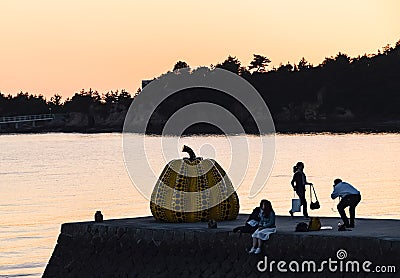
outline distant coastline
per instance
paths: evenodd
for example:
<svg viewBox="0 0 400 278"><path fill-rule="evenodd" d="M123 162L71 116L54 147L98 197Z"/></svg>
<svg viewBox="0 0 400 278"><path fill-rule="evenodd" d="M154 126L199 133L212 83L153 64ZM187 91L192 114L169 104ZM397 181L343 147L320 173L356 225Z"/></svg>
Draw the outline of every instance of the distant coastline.
<svg viewBox="0 0 400 278"><path fill-rule="evenodd" d="M121 133L123 130L123 114L114 122L103 122L85 114L79 113L73 113L72 115L58 116L54 121L38 123L34 126L28 124L22 125L17 128L12 124L4 125L0 125L0 134L23 134L46 133L82 133L86 134L95 133ZM344 121L296 122L283 122L275 121L275 132L285 134L329 133L400 133L400 119L392 120ZM217 134L223 134L221 131L210 126L195 125L185 131L184 135ZM164 126L162 123L157 124L152 123L148 127L146 134L162 135ZM250 127L246 130L246 134L259 134L258 130L255 130Z"/></svg>

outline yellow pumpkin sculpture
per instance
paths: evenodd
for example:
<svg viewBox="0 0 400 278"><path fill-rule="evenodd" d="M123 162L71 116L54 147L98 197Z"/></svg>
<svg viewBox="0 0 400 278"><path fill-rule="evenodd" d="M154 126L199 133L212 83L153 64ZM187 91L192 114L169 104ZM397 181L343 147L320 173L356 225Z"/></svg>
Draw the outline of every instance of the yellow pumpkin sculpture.
<svg viewBox="0 0 400 278"><path fill-rule="evenodd" d="M188 153L191 157L169 161L167 166L163 170L151 195L150 208L153 216L158 220L165 222L190 222L207 221L212 219L216 221L231 220L236 219L239 211L239 200L237 195L228 176L219 164L214 159L203 159L196 156L191 148L184 146L182 151Z"/></svg>

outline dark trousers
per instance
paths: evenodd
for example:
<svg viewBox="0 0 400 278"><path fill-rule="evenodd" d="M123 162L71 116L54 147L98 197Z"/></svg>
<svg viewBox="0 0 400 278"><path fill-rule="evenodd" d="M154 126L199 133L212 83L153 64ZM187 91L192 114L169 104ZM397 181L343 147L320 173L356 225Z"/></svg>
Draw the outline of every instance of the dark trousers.
<svg viewBox="0 0 400 278"><path fill-rule="evenodd" d="M352 195L348 195L342 198L338 205L337 206L338 211L340 215L344 225L348 227L349 226L354 226L355 214L355 209L361 199L361 195L359 194L356 194ZM350 219L350 223L344 209L349 206Z"/></svg>
<svg viewBox="0 0 400 278"><path fill-rule="evenodd" d="M296 193L298 196L301 202L301 206L303 207L303 215L306 217L308 217L307 204L307 202L305 196L305 191L296 191Z"/></svg>
<svg viewBox="0 0 400 278"><path fill-rule="evenodd" d="M296 192L300 199L302 207L304 217L308 217L307 204L307 202L305 196L305 191L301 191L297 192L296 190Z"/></svg>
<svg viewBox="0 0 400 278"><path fill-rule="evenodd" d="M258 226L256 226L254 227L246 223L245 226L243 226L237 227L233 229L233 233L234 231L235 233L239 231L241 233L251 233L251 234L255 232L258 228Z"/></svg>

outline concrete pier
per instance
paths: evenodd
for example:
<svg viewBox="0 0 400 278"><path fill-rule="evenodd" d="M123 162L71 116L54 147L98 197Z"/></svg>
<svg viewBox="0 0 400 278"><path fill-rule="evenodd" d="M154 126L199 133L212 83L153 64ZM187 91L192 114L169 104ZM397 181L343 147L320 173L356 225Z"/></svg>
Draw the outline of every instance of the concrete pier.
<svg viewBox="0 0 400 278"><path fill-rule="evenodd" d="M370 219L356 219L356 227L350 231L337 231L338 218L321 218L322 226L332 226L333 230L324 230L312 232L294 232L297 223L306 221L301 217L291 217L277 216L277 230L264 245L261 255L249 255L246 250L251 246L251 234L232 233L232 228L243 225L248 216L241 214L236 221L218 222L218 229L209 229L206 223L195 223L173 224L156 222L153 217L106 220L102 223L88 222L63 224L56 246L44 273L43 277L283 277L398 277L400 272L400 220Z"/></svg>

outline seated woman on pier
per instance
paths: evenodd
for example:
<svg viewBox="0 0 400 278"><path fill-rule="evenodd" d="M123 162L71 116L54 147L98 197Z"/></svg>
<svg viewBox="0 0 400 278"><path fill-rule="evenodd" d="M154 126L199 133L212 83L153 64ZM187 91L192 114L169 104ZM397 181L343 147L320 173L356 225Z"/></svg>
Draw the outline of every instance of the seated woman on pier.
<svg viewBox="0 0 400 278"><path fill-rule="evenodd" d="M248 233L254 233L256 229L257 230L259 222L260 222L260 212L262 212L262 207L264 202L268 202L266 201L268 200L262 199L259 206L253 209L252 213L249 216L244 226L240 226L233 229L233 232Z"/></svg>
<svg viewBox="0 0 400 278"><path fill-rule="evenodd" d="M275 213L273 209L270 201L266 200L262 200L260 213L259 215L260 219L258 227L252 235L253 240L253 244L251 249L250 249L249 253L259 254L261 251L262 242L268 240L270 235L271 234L276 232L275 219Z"/></svg>

